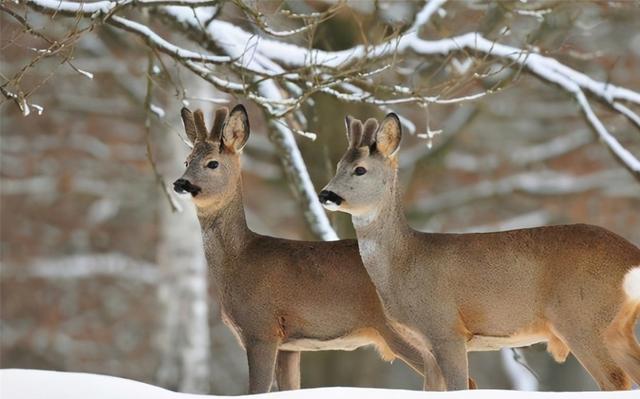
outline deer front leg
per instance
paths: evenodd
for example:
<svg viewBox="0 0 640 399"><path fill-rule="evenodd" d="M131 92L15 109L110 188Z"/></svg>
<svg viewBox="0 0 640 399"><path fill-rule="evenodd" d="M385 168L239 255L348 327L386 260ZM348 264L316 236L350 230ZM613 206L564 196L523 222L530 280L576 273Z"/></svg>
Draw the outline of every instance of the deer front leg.
<svg viewBox="0 0 640 399"><path fill-rule="evenodd" d="M269 392L273 381L278 344L278 342L273 342L258 340L249 340L246 346L249 370L249 394L261 393L265 393Z"/></svg>
<svg viewBox="0 0 640 399"><path fill-rule="evenodd" d="M460 390L469 389L468 362L465 341L458 337L452 337L450 338L431 340L432 346L432 351L442 371L446 384L447 390Z"/></svg>
<svg viewBox="0 0 640 399"><path fill-rule="evenodd" d="M423 390L428 391L446 391L446 383L439 365L433 354L429 351L423 351L424 367L424 377Z"/></svg>
<svg viewBox="0 0 640 399"><path fill-rule="evenodd" d="M300 352L284 351L278 351L276 370L276 379L279 391L292 390L300 389Z"/></svg>

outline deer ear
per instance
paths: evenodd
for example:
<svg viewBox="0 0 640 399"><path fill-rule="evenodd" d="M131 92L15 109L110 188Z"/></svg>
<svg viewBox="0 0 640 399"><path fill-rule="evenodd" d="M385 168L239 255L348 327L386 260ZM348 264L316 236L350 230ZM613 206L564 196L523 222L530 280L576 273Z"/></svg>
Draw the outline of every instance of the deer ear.
<svg viewBox="0 0 640 399"><path fill-rule="evenodd" d="M197 137L195 138L199 141L205 141L207 136L207 132L206 125L203 112L200 108L193 113Z"/></svg>
<svg viewBox="0 0 640 399"><path fill-rule="evenodd" d="M232 110L222 130L222 142L224 147L230 151L235 153L241 151L249 138L250 130L248 114L244 106L238 103Z"/></svg>
<svg viewBox="0 0 640 399"><path fill-rule="evenodd" d="M375 142L375 136L378 129L378 124L377 120L373 118L369 118L365 123L363 129L363 136L361 142L361 146L365 146L372 147Z"/></svg>
<svg viewBox="0 0 640 399"><path fill-rule="evenodd" d="M348 115L345 118L345 122L347 130L347 137L350 148L357 148L360 146L360 142L362 137L362 123L358 120Z"/></svg>
<svg viewBox="0 0 640 399"><path fill-rule="evenodd" d="M181 111L181 115L186 134L191 143L195 144L197 137L197 131L193 114L187 107L183 107Z"/></svg>
<svg viewBox="0 0 640 399"><path fill-rule="evenodd" d="M384 119L376 132L375 138L376 144L376 148L380 153L386 157L390 157L394 156L399 148L402 135L400 121L398 117L395 113L389 113Z"/></svg>
<svg viewBox="0 0 640 399"><path fill-rule="evenodd" d="M351 123L353 119L350 115L346 115L345 118L345 124L347 139L347 140L350 146L351 143Z"/></svg>

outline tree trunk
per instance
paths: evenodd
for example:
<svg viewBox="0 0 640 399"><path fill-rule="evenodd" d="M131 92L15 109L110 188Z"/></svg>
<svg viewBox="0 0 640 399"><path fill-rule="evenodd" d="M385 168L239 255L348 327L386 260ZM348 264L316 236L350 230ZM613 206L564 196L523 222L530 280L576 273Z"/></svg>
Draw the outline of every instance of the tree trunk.
<svg viewBox="0 0 640 399"><path fill-rule="evenodd" d="M209 328L208 320L209 306L207 287L207 269L202 244L200 228L197 219L194 206L186 201L181 201L183 212L173 212L163 196L160 198L160 243L158 249L158 262L161 274L161 282L158 288L159 301L162 305L161 326L158 336L158 349L162 355L157 375L160 384L183 392L198 393L209 393L210 357ZM165 131L161 140L156 141L161 143L164 155L161 167L167 184L182 174L182 164L187 154L188 149L172 131Z"/></svg>

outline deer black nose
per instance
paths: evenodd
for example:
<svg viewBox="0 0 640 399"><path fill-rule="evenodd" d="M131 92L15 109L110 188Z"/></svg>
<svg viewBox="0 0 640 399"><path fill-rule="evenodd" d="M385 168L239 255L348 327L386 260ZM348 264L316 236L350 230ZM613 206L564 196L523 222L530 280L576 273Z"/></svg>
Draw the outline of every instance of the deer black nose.
<svg viewBox="0 0 640 399"><path fill-rule="evenodd" d="M201 188L193 184L189 181L182 178L175 181L173 185L174 185L174 191L180 194L189 193L195 197L201 190Z"/></svg>
<svg viewBox="0 0 640 399"><path fill-rule="evenodd" d="M321 203L325 204L331 202L337 204L335 205L340 205L343 201L344 199L332 191L324 190L323 190L319 193L318 197Z"/></svg>

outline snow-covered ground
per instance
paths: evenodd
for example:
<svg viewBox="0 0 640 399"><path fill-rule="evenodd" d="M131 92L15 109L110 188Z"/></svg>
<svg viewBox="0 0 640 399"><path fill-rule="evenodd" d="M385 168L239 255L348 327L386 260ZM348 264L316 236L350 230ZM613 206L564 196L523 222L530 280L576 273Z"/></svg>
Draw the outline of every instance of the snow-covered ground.
<svg viewBox="0 0 640 399"><path fill-rule="evenodd" d="M6 369L0 371L0 398L5 399L183 399L199 399L214 398L216 396L196 395L177 393L150 385L126 379L102 375L36 370ZM261 397L272 399L345 399L349 398L384 399L410 399L425 398L446 399L465 398L508 399L553 398L584 399L607 398L639 398L639 391L615 392L611 393L593 392L558 393L485 390L450 392L427 392L396 390L334 387L336 388L321 388L265 394Z"/></svg>

